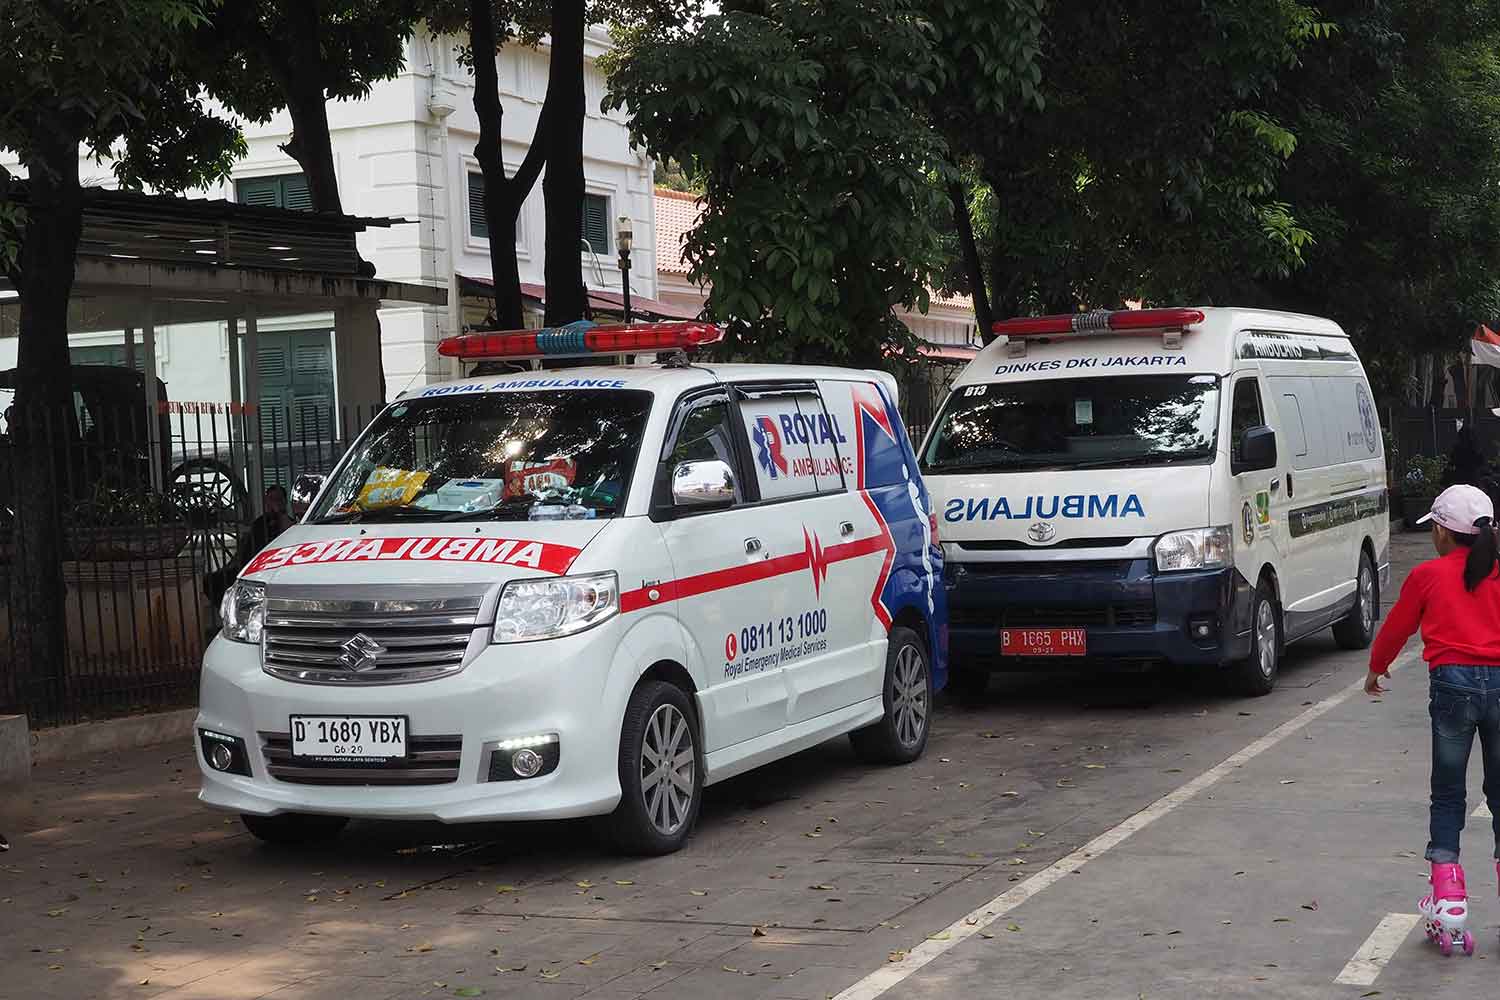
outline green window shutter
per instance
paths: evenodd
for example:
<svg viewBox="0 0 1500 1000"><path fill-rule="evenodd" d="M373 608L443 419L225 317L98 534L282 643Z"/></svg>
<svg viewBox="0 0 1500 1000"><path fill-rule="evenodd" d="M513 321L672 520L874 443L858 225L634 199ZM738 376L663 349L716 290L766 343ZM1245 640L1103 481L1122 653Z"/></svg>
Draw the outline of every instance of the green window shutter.
<svg viewBox="0 0 1500 1000"><path fill-rule="evenodd" d="M469 229L472 236L478 238L488 238L488 233L484 179L481 173L467 173Z"/></svg>
<svg viewBox="0 0 1500 1000"><path fill-rule="evenodd" d="M609 202L607 197L594 194L585 194L583 208L583 238L595 254L606 255L610 252Z"/></svg>
<svg viewBox="0 0 1500 1000"><path fill-rule="evenodd" d="M241 180L236 183L236 199L240 204L265 207L281 207L281 188L277 177L258 177Z"/></svg>
<svg viewBox="0 0 1500 1000"><path fill-rule="evenodd" d="M309 212L313 207L305 176L298 173L245 179L236 182L236 200L241 204L264 207L275 207Z"/></svg>
<svg viewBox="0 0 1500 1000"><path fill-rule="evenodd" d="M311 211L313 207L312 201L306 178L303 174L293 174L280 177L282 188L282 207L293 210L304 211Z"/></svg>

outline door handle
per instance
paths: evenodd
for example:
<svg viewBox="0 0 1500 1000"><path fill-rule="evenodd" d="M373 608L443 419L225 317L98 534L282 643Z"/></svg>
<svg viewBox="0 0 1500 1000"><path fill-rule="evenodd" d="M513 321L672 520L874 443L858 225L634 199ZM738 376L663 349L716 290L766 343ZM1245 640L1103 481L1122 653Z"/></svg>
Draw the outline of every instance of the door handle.
<svg viewBox="0 0 1500 1000"><path fill-rule="evenodd" d="M1281 484L1281 480L1278 478L1271 481L1269 489L1272 494L1280 493Z"/></svg>
<svg viewBox="0 0 1500 1000"><path fill-rule="evenodd" d="M747 555L754 555L763 551L763 545L760 539L752 537L745 540L745 550Z"/></svg>
<svg viewBox="0 0 1500 1000"><path fill-rule="evenodd" d="M853 534L854 530L854 526L852 522L848 521L844 521L840 523L840 534L846 537Z"/></svg>

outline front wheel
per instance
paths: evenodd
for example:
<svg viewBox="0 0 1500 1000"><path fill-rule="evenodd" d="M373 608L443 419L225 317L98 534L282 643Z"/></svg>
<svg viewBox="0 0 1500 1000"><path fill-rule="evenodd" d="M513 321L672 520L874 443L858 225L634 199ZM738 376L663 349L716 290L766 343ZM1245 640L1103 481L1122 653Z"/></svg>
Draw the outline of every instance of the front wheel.
<svg viewBox="0 0 1500 1000"><path fill-rule="evenodd" d="M1355 650L1369 647L1375 635L1375 620L1378 604L1374 568L1368 554L1361 552L1356 581L1355 604L1347 617L1334 625L1332 630L1336 641L1341 648Z"/></svg>
<svg viewBox="0 0 1500 1000"><path fill-rule="evenodd" d="M1232 665L1232 685L1240 693L1251 696L1262 696L1270 693L1276 686L1282 649L1282 628L1279 608L1267 582L1262 579L1254 593L1252 615L1252 644L1250 657Z"/></svg>
<svg viewBox="0 0 1500 1000"><path fill-rule="evenodd" d="M884 715L880 721L850 733L851 746L861 759L872 763L891 764L911 763L923 754L929 737L932 705L932 684L930 660L925 645L914 631L899 625L892 628L889 636L883 697Z"/></svg>
<svg viewBox="0 0 1500 1000"><path fill-rule="evenodd" d="M702 805L703 769L693 706L680 687L654 680L637 687L628 704L623 721L618 760L622 798L614 812L602 820L601 832L610 845L627 854L663 855L680 849L690 834Z"/></svg>
<svg viewBox="0 0 1500 1000"><path fill-rule="evenodd" d="M331 840L337 837L348 823L348 817L296 813L284 813L271 816L242 815L241 819L248 831L263 842L279 845L296 845Z"/></svg>

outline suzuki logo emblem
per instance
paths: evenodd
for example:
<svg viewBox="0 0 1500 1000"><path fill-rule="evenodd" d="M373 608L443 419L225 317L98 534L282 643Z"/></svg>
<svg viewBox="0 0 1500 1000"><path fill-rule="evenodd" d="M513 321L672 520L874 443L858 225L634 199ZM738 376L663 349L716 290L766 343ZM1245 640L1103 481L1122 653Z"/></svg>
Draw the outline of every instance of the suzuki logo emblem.
<svg viewBox="0 0 1500 1000"><path fill-rule="evenodd" d="M375 668L379 656L388 650L370 636L360 633L341 644L342 654L339 658L339 662L350 671L357 673L364 673Z"/></svg>
<svg viewBox="0 0 1500 1000"><path fill-rule="evenodd" d="M1027 530L1027 534L1031 541L1038 544L1045 544L1050 542L1056 537L1056 530L1051 523L1039 521L1031 524Z"/></svg>

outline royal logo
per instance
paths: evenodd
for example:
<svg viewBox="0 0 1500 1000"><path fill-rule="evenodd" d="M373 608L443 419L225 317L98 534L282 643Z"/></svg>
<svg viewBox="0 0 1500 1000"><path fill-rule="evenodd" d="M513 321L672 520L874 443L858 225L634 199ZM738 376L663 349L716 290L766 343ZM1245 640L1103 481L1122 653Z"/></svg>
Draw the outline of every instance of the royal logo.
<svg viewBox="0 0 1500 1000"><path fill-rule="evenodd" d="M1373 403L1363 383L1356 383L1356 398L1365 446L1370 453L1374 454L1377 450L1379 430Z"/></svg>

